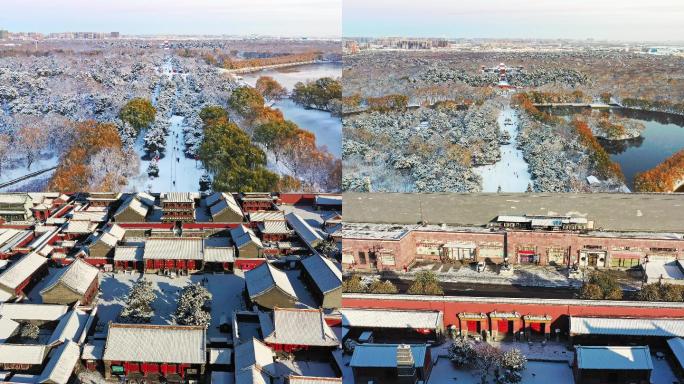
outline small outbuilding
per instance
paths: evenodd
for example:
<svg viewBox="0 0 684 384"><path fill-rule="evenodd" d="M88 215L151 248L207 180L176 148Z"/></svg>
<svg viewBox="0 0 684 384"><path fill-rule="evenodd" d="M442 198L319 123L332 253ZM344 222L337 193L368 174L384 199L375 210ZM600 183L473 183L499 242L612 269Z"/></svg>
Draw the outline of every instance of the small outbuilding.
<svg viewBox="0 0 684 384"><path fill-rule="evenodd" d="M649 384L653 368L653 364L648 346L576 346L573 368L576 383L591 384L615 384L626 383Z"/></svg>
<svg viewBox="0 0 684 384"><path fill-rule="evenodd" d="M269 263L265 262L259 266L245 273L247 292L249 299L262 307L271 309L277 307L286 308L290 308L294 307L297 301L297 296L293 287L286 273L276 268Z"/></svg>
<svg viewBox="0 0 684 384"><path fill-rule="evenodd" d="M80 259L75 259L70 265L65 268L50 281L40 292L43 303L69 305L75 303L82 305L90 305L97 294L99 288L98 269L91 265Z"/></svg>

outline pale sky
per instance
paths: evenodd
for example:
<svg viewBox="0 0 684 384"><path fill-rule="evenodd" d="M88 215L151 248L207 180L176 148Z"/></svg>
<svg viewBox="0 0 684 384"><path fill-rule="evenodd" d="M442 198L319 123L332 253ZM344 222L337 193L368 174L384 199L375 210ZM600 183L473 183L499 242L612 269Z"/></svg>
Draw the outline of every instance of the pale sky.
<svg viewBox="0 0 684 384"><path fill-rule="evenodd" d="M340 37L341 25L342 0L0 0L0 28L18 32L23 31L45 32L84 31L105 32L118 31L124 34L220 34L243 35L253 34L291 36Z"/></svg>
<svg viewBox="0 0 684 384"><path fill-rule="evenodd" d="M473 38L588 38L618 40L684 40L684 0L391 0L343 0L343 35L348 37L359 36L381 36Z"/></svg>

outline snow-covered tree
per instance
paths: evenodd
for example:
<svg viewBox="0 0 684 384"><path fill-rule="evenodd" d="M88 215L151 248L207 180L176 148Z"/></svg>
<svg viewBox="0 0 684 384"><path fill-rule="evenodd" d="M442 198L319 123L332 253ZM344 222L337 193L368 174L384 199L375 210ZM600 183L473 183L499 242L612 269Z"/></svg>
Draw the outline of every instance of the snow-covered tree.
<svg viewBox="0 0 684 384"><path fill-rule="evenodd" d="M476 356L474 361L474 365L479 372L480 372L482 383L486 383L490 375L498 371L501 354L501 350L485 342L474 344L474 349Z"/></svg>
<svg viewBox="0 0 684 384"><path fill-rule="evenodd" d="M320 253L325 257L335 258L340 252L336 242L332 239L328 239L321 242L316 246L316 250Z"/></svg>
<svg viewBox="0 0 684 384"><path fill-rule="evenodd" d="M205 308L207 303L211 300L212 296L210 292L204 287L198 283L187 286L182 290L175 315L176 323L183 325L196 325L207 326L211 320L211 315Z"/></svg>
<svg viewBox="0 0 684 384"><path fill-rule="evenodd" d="M120 316L120 320L126 323L149 323L154 314L154 310L151 304L156 298L151 282L145 279L140 279L132 286L126 299L126 302Z"/></svg>
<svg viewBox="0 0 684 384"><path fill-rule="evenodd" d="M199 188L201 192L205 192L209 190L211 186L212 181L211 180L211 176L207 173L206 172L200 177L199 182Z"/></svg>
<svg viewBox="0 0 684 384"><path fill-rule="evenodd" d="M155 124L147 133L144 138L144 147L147 153L151 154L156 152L163 153L166 147L166 133L164 129L159 125Z"/></svg>
<svg viewBox="0 0 684 384"><path fill-rule="evenodd" d="M158 177L159 175L159 167L157 163L158 162L152 161L149 165L146 171L147 171L148 176L153 177Z"/></svg>
<svg viewBox="0 0 684 384"><path fill-rule="evenodd" d="M20 328L20 335L22 338L31 339L37 339L39 335L40 331L38 326L32 323L28 322L22 322Z"/></svg>
<svg viewBox="0 0 684 384"><path fill-rule="evenodd" d="M458 367L465 367L469 366L473 364L476 357L475 350L472 343L468 340L464 338L458 337L454 341L449 347L448 352L449 359Z"/></svg>
<svg viewBox="0 0 684 384"><path fill-rule="evenodd" d="M511 384L520 383L522 380L522 373L525 369L527 364L527 359L519 349L514 348L503 352L500 357L499 364L499 376L496 381L500 384Z"/></svg>

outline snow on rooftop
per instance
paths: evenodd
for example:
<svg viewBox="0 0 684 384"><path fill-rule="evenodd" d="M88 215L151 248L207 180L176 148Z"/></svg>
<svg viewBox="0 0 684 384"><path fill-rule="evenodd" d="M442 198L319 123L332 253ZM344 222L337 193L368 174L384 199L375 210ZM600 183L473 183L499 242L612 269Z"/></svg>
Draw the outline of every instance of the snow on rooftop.
<svg viewBox="0 0 684 384"><path fill-rule="evenodd" d="M20 259L14 263L0 275L0 285L8 288L14 290L28 278L48 262L46 258L35 253L30 253Z"/></svg>
<svg viewBox="0 0 684 384"><path fill-rule="evenodd" d="M400 328L423 329L435 329L441 327L442 323L442 312L437 311L399 310L373 309L357 309L346 308L341 309L343 325L349 327L374 328Z"/></svg>
<svg viewBox="0 0 684 384"><path fill-rule="evenodd" d="M342 378L324 377L301 376L290 375L288 378L288 384L321 384L342 383Z"/></svg>
<svg viewBox="0 0 684 384"><path fill-rule="evenodd" d="M3 343L15 333L19 327L19 323L7 317L0 317L0 343Z"/></svg>
<svg viewBox="0 0 684 384"><path fill-rule="evenodd" d="M48 351L48 347L45 345L19 344L0 344L0 365L5 364L17 364L40 365L43 363Z"/></svg>
<svg viewBox="0 0 684 384"><path fill-rule="evenodd" d="M315 283L319 288L321 292L326 293L341 287L342 281L342 273L340 268L330 260L319 255L315 255L302 260L302 264Z"/></svg>
<svg viewBox="0 0 684 384"><path fill-rule="evenodd" d="M161 260L167 259L184 260L202 260L203 256L202 254L203 242L201 238L150 238L145 243L143 258Z"/></svg>
<svg viewBox="0 0 684 384"><path fill-rule="evenodd" d="M269 263L266 262L253 269L245 273L245 279L248 293L250 298L256 297L268 291L269 290L277 287L287 294L296 299L297 296L293 287L286 273L276 268Z"/></svg>
<svg viewBox="0 0 684 384"><path fill-rule="evenodd" d="M231 237L237 248L241 248L245 245L251 242L255 243L259 247L263 247L261 240L256 236L252 230L243 225L240 225L230 230Z"/></svg>
<svg viewBox="0 0 684 384"><path fill-rule="evenodd" d="M113 323L109 326L103 359L108 360L136 362L153 362L200 364L204 364L206 360L206 336L204 327L166 325L121 324Z"/></svg>
<svg viewBox="0 0 684 384"><path fill-rule="evenodd" d="M397 368L397 356L398 344L360 344L355 347L349 366L354 367L392 368ZM426 345L410 345L411 353L416 367L422 367L424 363L427 350Z"/></svg>
<svg viewBox="0 0 684 384"><path fill-rule="evenodd" d="M270 343L285 345L325 346L334 347L339 345L339 341L331 328L325 321L323 311L316 309L291 309L275 308L271 314L261 313L259 317L264 335L264 341Z"/></svg>
<svg viewBox="0 0 684 384"><path fill-rule="evenodd" d="M41 304L27 304L5 303L0 305L0 317L5 317L17 321L23 320L32 321L55 321L59 319L68 311L69 307L65 305Z"/></svg>
<svg viewBox="0 0 684 384"><path fill-rule="evenodd" d="M85 329L88 322L89 316L87 313L79 310L73 309L61 318L56 328L53 332L47 344L52 346L68 340L77 342L81 337L82 333Z"/></svg>
<svg viewBox="0 0 684 384"><path fill-rule="evenodd" d="M280 220L281 221L285 221L285 216L283 211L269 211L259 210L261 211L252 212L248 214L250 223L251 222L276 221Z"/></svg>
<svg viewBox="0 0 684 384"><path fill-rule="evenodd" d="M274 364L273 352L267 345L254 338L246 342L238 345L234 349L235 357L235 370L236 384L264 384L271 383L270 376L275 375L276 371Z"/></svg>
<svg viewBox="0 0 684 384"><path fill-rule="evenodd" d="M67 384L73 372L75 367L79 360L80 354L79 345L71 341L67 341L67 342L59 346L49 360L42 372L39 378L39 383L63 384Z"/></svg>
<svg viewBox="0 0 684 384"><path fill-rule="evenodd" d="M294 230L298 234L301 239L307 243L310 247L314 247L324 239L319 235L317 231L312 228L302 217L295 213L292 212L285 215L285 217L288 223Z"/></svg>
<svg viewBox="0 0 684 384"><path fill-rule="evenodd" d="M570 317L570 333L574 335L608 335L641 336L670 337L675 336L680 337L684 337L684 319L658 319L636 318L611 318L589 317Z"/></svg>
<svg viewBox="0 0 684 384"><path fill-rule="evenodd" d="M45 286L40 292L43 293L48 291L53 288L58 284L62 284L78 294L84 295L94 280L98 278L99 269L87 263L81 259L75 259L69 266L63 269L61 273L57 274L50 283Z"/></svg>
<svg viewBox="0 0 684 384"><path fill-rule="evenodd" d="M144 246L120 245L116 246L113 259L116 261L142 261L143 259Z"/></svg>
<svg viewBox="0 0 684 384"><path fill-rule="evenodd" d="M576 346L577 365L579 369L586 370L653 370L653 365L648 346Z"/></svg>

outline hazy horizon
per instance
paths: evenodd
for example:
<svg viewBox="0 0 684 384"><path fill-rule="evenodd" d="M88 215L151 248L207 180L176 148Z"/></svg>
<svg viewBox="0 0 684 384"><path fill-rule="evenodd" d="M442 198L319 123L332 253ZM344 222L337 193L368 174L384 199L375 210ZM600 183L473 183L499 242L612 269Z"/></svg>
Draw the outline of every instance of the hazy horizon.
<svg viewBox="0 0 684 384"><path fill-rule="evenodd" d="M679 0L654 0L646 4L640 0L569 0L562 2L555 0L490 0L486 2L472 2L441 0L426 0L419 2L408 0L395 0L391 6L380 0L344 0L343 13L343 37L384 37L395 36L408 37L506 39L588 39L618 41L683 41L684 35L684 3Z"/></svg>
<svg viewBox="0 0 684 384"><path fill-rule="evenodd" d="M61 32L119 32L124 35L260 35L291 37L341 37L341 23L342 0L145 0L116 0L3 0L0 16L0 28L16 32L56 33Z"/></svg>

